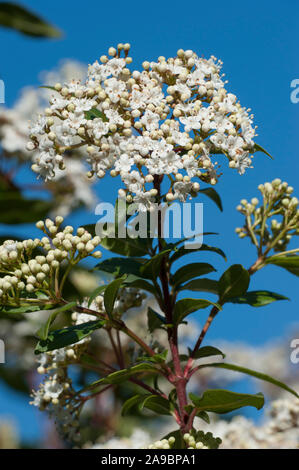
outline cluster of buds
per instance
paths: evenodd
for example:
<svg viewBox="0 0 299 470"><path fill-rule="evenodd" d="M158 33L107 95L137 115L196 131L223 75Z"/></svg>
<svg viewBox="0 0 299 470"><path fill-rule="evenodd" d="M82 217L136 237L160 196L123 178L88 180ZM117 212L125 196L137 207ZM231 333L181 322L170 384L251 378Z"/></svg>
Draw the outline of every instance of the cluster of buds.
<svg viewBox="0 0 299 470"><path fill-rule="evenodd" d="M188 449L209 449L218 448L221 443L221 439L219 438L215 438L211 432L204 433L203 431L191 431L193 432L184 434L183 438Z"/></svg>
<svg viewBox="0 0 299 470"><path fill-rule="evenodd" d="M159 441L154 442L154 443L149 445L148 448L149 449L164 449L162 450L172 449L175 442L175 437L171 436L167 439L163 439Z"/></svg>
<svg viewBox="0 0 299 470"><path fill-rule="evenodd" d="M214 57L203 59L191 50L178 50L175 58L159 57L157 62L143 62L143 71L131 71L128 66L133 60L128 56L130 44L120 44L115 48L111 47L108 52L110 57L104 55L89 67L86 82L74 80L64 84L57 83L52 90L57 92L50 100L49 106L31 126L27 150L35 152L35 162L31 168L47 181L53 179L58 170L64 171L67 153L80 148L87 156L87 162L90 168L87 176L103 178L108 170L112 176L120 176L125 188L121 190L130 202L139 203L139 210L147 210L155 199L156 190L148 187L156 175L169 175L170 185L167 195L168 202L176 199L183 200L199 191L199 185L193 177L215 185L218 179L216 155L221 154L227 157L231 168L237 169L241 175L251 164L251 154L255 151L254 138L256 134L249 111L241 106L235 95L227 92L221 71L222 63Z"/></svg>
<svg viewBox="0 0 299 470"><path fill-rule="evenodd" d="M67 226L63 229L60 228L64 218L57 216L54 222L48 218L45 222L40 221L35 225L44 232L45 236L41 238L31 239L25 240L21 242L10 240L5 241L0 247L0 269L4 276L0 280L0 297L2 304L18 304L22 297L33 297L38 294L42 293L50 297L57 294L57 280L59 284L59 276L60 268L66 269L70 269L81 260L90 255L96 258L101 258L101 252L94 249L100 244L100 237L93 237L88 231L81 227L77 229L76 235L73 227Z"/></svg>
<svg viewBox="0 0 299 470"><path fill-rule="evenodd" d="M250 203L245 199L241 200L241 204L236 209L245 216L245 226L236 228L236 233L242 238L249 236L251 240L257 247L265 246L268 252L271 248L276 252L285 251L293 235L299 235L299 218L298 199L292 196L293 188L284 182L277 178L270 183L261 184L258 188L262 195L262 202L259 206L259 199L253 198Z"/></svg>

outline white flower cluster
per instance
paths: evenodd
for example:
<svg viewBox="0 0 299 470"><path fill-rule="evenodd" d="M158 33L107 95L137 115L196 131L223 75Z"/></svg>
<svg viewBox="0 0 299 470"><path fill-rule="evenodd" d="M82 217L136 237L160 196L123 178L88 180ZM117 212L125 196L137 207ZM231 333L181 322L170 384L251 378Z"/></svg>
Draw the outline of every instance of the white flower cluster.
<svg viewBox="0 0 299 470"><path fill-rule="evenodd" d="M0 271L6 275L0 278L0 298L2 304L18 304L22 295L26 296L38 293L44 293L53 297L55 277L59 275L59 269L62 264L66 265L75 265L81 260L90 255L96 258L101 258L101 252L94 249L100 244L100 237L94 237L85 229L81 227L77 229L76 235L73 234L75 228L68 226L60 230L60 226L63 222L63 218L59 216L53 221L47 218L45 222L40 221L35 225L45 233L44 238L29 239L21 242L10 240L6 240L0 247ZM34 255L39 248L41 254Z"/></svg>
<svg viewBox="0 0 299 470"><path fill-rule="evenodd" d="M254 152L255 130L252 126L252 116L238 102L236 96L226 91L221 71L221 62L212 57L208 60L199 57L191 50L179 50L174 58L159 57L158 62L143 62L143 71L131 71L127 66L133 61L128 55L130 44L119 44L117 48L109 48L110 59L105 55L89 67L87 80L83 83L77 79L64 84L57 83L54 88L58 94L52 96L49 106L31 126L27 150L38 150L35 163L32 168L46 180L53 179L58 169L65 169L66 152L80 148L87 154L86 162L91 166L89 176L97 175L101 179L109 169L112 176L120 175L125 187L121 194L139 205L140 211L149 208L157 193L155 188L150 190L146 184L153 182L155 176L169 175L170 187L166 197L169 202L175 199L185 200L188 195L195 195L200 185L192 179L196 177L211 184L216 184L218 163L212 158L216 154L223 154L227 156L230 168L236 168L242 174L251 164L250 152Z"/></svg>
<svg viewBox="0 0 299 470"><path fill-rule="evenodd" d="M29 122L32 117L38 113L42 113L49 99L51 91L42 87L36 88L27 87L22 90L21 95L12 108L7 108L0 105L0 144L3 156L9 161L13 158L18 160L19 164L25 163L35 158L34 154L26 149L26 144L28 140ZM87 168L82 159L83 155L80 148L68 153L65 162L65 171L56 171L54 182L45 183L46 189L52 193L54 205L53 212L66 216L72 210L82 205L90 209L96 202L96 197L92 189L91 181L86 176ZM60 80L67 81L75 77L82 80L86 71L86 66L72 61L66 61L60 66L58 70L43 73L41 78L44 83L55 83Z"/></svg>
<svg viewBox="0 0 299 470"><path fill-rule="evenodd" d="M80 405L80 396L77 396L72 386L72 381L68 375L68 365L79 363L80 357L84 352L90 340L90 335L76 343L59 349L40 354L38 357L39 366L37 370L39 374L46 374L44 379L37 391L33 391L33 400L30 404L36 406L41 410L47 410L56 423L59 431L65 439L72 442L80 440L79 425L79 420L80 408L75 405ZM94 320L95 316L82 313L74 312L72 315L73 324L77 325ZM103 299L100 295L92 303L90 308L98 312L103 311Z"/></svg>
<svg viewBox="0 0 299 470"><path fill-rule="evenodd" d="M299 219L298 198L292 197L293 187L289 186L287 182L283 182L278 178L271 182L267 182L258 186L263 198L263 203L259 206L259 199L253 198L250 203L246 199L242 199L240 204L236 209L246 217L246 222L244 226L236 228L236 232L241 239L249 235L254 243L254 234L257 238L261 233L262 226L265 227L263 234L263 244L271 245L275 251L284 251L291 240L293 235L299 235ZM282 220L276 220L278 216Z"/></svg>
<svg viewBox="0 0 299 470"><path fill-rule="evenodd" d="M39 360L40 364L38 372L46 375L43 382L39 386L38 390L32 392L33 400L29 403L43 410L47 410L55 422L59 431L64 438L69 441L77 441L80 437L78 428L79 424L79 410L72 401L75 396L75 392L72 386L72 380L68 377L67 370L68 361L74 361L75 355L78 350L78 346L74 344L74 347L70 347L57 350L42 354Z"/></svg>

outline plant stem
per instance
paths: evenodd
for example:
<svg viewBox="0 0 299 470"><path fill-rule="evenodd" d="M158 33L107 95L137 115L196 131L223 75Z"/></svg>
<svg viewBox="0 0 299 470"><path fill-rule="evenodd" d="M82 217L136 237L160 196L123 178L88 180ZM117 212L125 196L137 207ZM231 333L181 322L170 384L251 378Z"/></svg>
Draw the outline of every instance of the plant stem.
<svg viewBox="0 0 299 470"><path fill-rule="evenodd" d="M178 338L178 330L177 325L173 325L173 304L169 289L169 276L170 278L169 267L164 257L161 262L161 266L159 276L162 288L164 304L164 311L167 323L172 325L171 327L167 328L169 344L174 368L175 377L167 377L174 385L176 389L178 401L180 422L179 422L182 433L186 432L186 428L188 417L185 407L187 406L187 395L186 391L187 381L183 374L182 368L179 355ZM162 229L162 215L159 210L158 217L158 241L159 253L163 250L161 239ZM163 177L157 176L154 177L154 188L157 190L159 198L161 195L161 184Z"/></svg>

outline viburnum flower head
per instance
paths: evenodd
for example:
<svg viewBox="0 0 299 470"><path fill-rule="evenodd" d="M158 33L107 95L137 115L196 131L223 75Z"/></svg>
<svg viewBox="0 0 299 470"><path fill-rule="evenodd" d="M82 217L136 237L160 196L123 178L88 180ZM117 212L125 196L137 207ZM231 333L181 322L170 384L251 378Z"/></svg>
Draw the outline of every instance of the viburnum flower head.
<svg viewBox="0 0 299 470"><path fill-rule="evenodd" d="M222 63L213 56L209 59L200 58L191 50L179 50L174 58L159 57L157 62L143 62L143 71L129 70L132 60L128 55L130 44L119 44L117 48L109 48L109 57L105 55L88 68L87 80L83 83L75 80L62 85L58 83L53 88L54 93L46 110L31 126L28 150L37 150L33 170L47 180L54 179L56 171L65 169L68 151L80 148L86 156L86 161L90 166L89 176L104 177L108 170L113 177L119 175L125 187L123 193L130 202L138 202L140 211L147 209L155 199L155 195L148 185L158 178L168 175L170 184L166 200L182 200L198 191L199 186L195 179L199 179L207 183L216 184L219 177L216 155L223 154L228 158L230 167L238 170L241 175L251 164L251 155L255 146L254 142L255 130L249 110L242 108L234 94L227 92L221 71Z"/></svg>

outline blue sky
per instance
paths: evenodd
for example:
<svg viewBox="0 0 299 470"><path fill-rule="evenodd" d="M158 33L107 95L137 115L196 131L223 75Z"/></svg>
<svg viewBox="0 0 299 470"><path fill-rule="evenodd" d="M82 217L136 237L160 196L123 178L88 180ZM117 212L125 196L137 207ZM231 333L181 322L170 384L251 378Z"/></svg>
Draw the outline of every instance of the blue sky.
<svg viewBox="0 0 299 470"><path fill-rule="evenodd" d="M254 169L248 170L243 177L227 168L216 189L220 192L224 207L223 215L211 204L204 204L204 230L221 232L218 240L206 239L205 242L218 245L226 251L230 260L226 264L215 257L208 261L217 263L220 273L231 263L241 263L248 267L254 260L255 252L246 240L239 240L234 233L234 228L240 224L242 219L235 208L241 198L249 198L258 195L257 185L277 177L286 180L299 192L298 176L299 164L298 136L299 124L299 106L290 102L291 80L299 78L298 55L298 28L296 23L299 12L299 3L295 0L264 2L253 0L245 2L215 0L211 2L190 1L185 3L177 0L145 3L133 0L129 2L99 2L87 0L83 4L57 1L43 2L33 0L22 2L62 29L66 33L61 41L34 40L9 31L0 30L1 57L0 76L6 83L6 105L12 105L17 97L20 89L27 85L39 85L38 78L41 71L55 68L61 59L70 58L87 63L92 62L118 42L130 42L132 46L131 54L136 68L145 60L155 60L159 55L173 56L179 48L191 49L204 56L214 55L224 61L223 70L229 82L227 88L237 95L243 105L252 108L259 135L257 142L267 149L274 157L274 162L262 154L255 154ZM223 338L259 344L282 335L290 325L297 321L299 294L297 278L278 268L267 267L264 271L258 272L252 280L251 289L267 289L279 292L291 298L291 302L273 304L263 309L255 309L244 306L228 306L210 331L210 339ZM8 393L0 390L0 410L0 415L7 411L18 415L25 435L36 432L37 428L36 422L23 402L8 398ZM117 189L106 181L99 186L99 195L114 202ZM81 213L73 219L75 223L90 222L90 215ZM24 424L30 415L32 424L25 429ZM9 404L20 407L18 413Z"/></svg>

